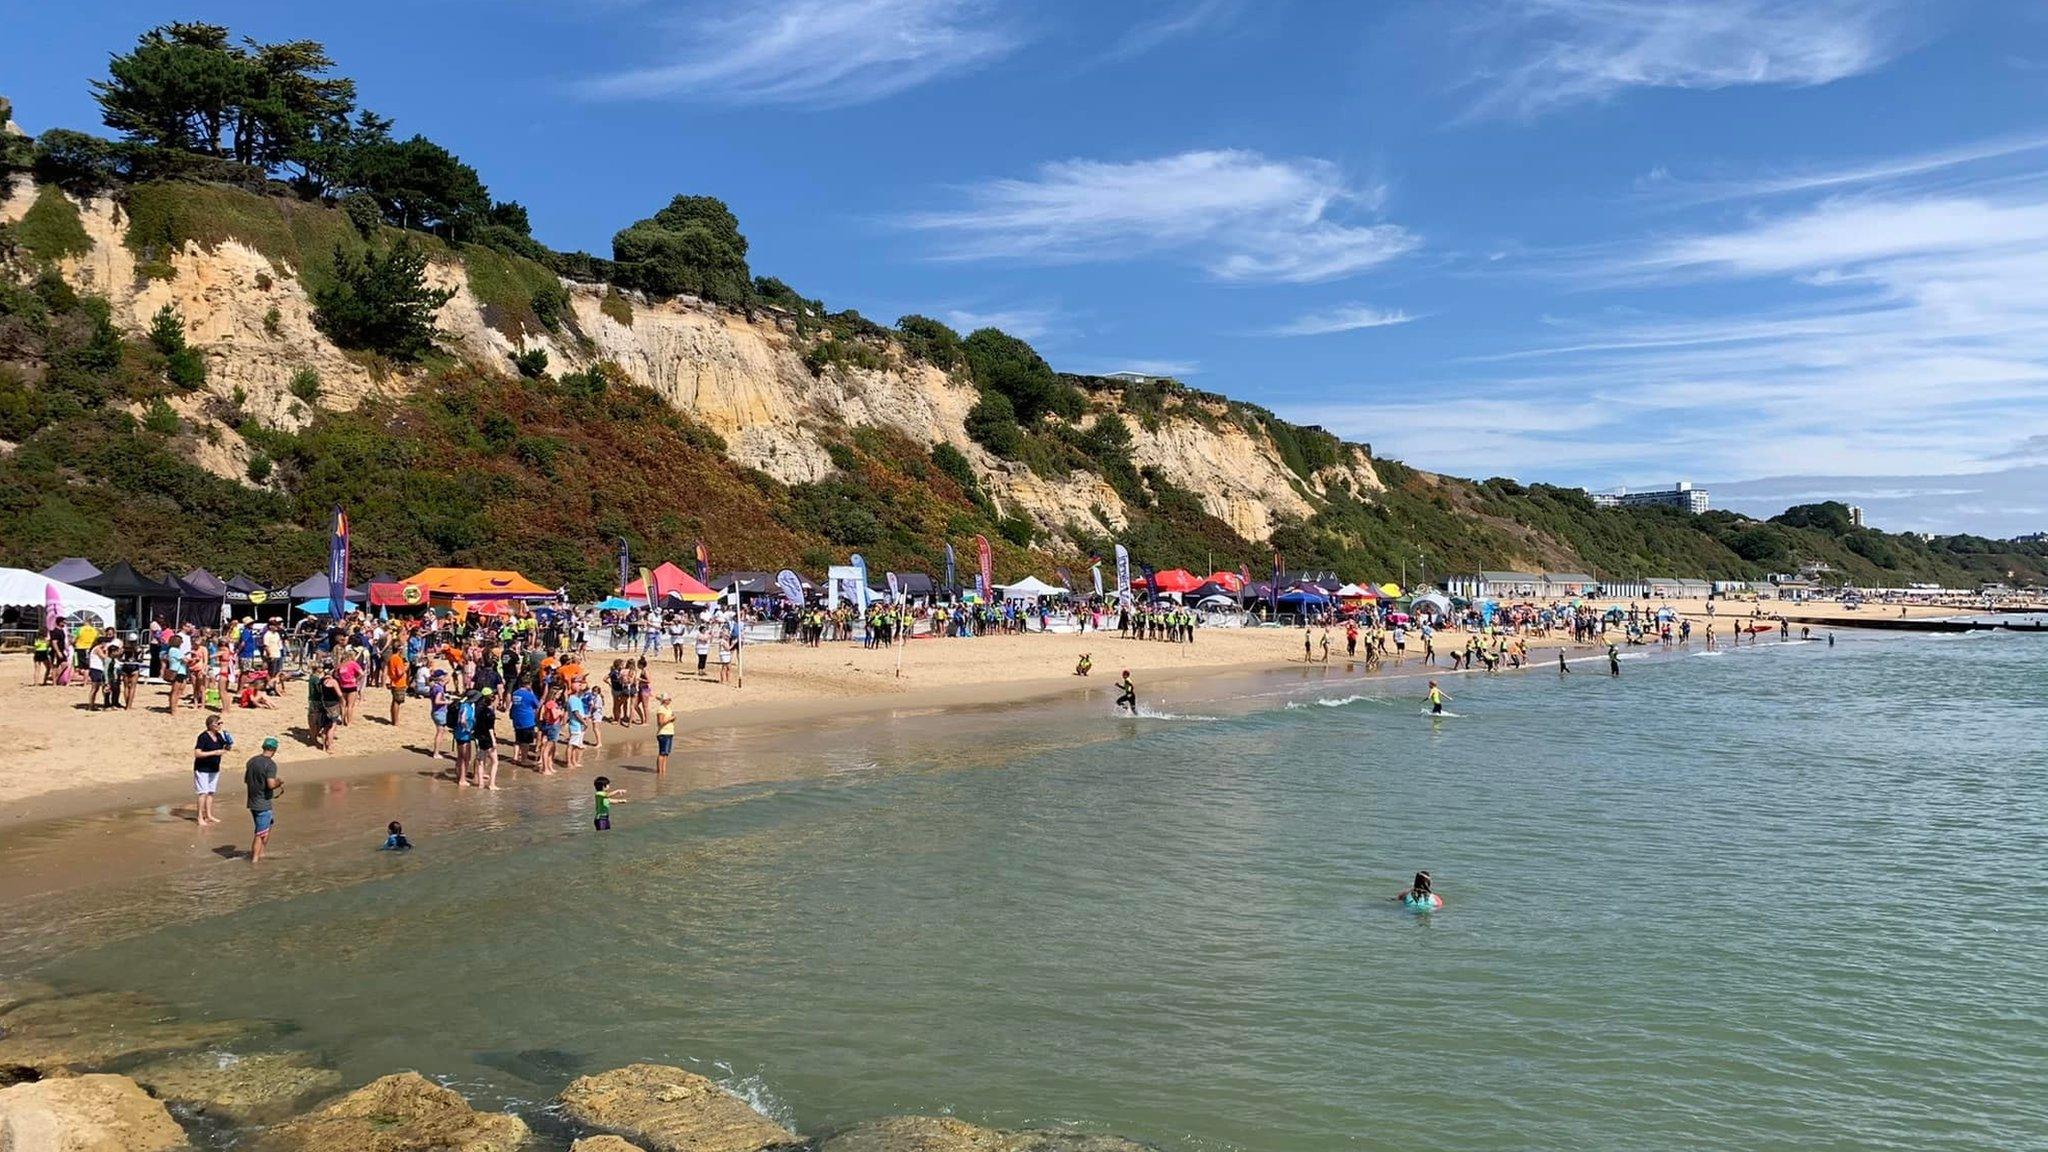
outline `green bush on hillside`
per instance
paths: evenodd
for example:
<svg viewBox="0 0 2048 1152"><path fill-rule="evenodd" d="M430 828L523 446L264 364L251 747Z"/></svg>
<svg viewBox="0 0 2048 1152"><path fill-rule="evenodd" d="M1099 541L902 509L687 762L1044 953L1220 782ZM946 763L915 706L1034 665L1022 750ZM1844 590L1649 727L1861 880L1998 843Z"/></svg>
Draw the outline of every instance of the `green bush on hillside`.
<svg viewBox="0 0 2048 1152"><path fill-rule="evenodd" d="M314 295L314 316L319 327L341 347L374 351L400 361L416 361L431 351L438 334L434 326L437 311L453 296L453 291L429 288L425 276L426 258L408 237L402 237L386 252L354 256L338 246L334 251L331 283L320 288Z"/></svg>

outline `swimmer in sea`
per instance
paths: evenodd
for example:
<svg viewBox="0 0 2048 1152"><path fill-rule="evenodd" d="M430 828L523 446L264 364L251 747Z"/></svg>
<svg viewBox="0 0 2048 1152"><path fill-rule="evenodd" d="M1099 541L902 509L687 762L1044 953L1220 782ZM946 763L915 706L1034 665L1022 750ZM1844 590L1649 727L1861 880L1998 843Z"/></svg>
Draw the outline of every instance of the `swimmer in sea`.
<svg viewBox="0 0 2048 1152"><path fill-rule="evenodd" d="M1429 681L1428 698L1432 715L1439 715L1443 713L1443 704L1452 699L1441 690L1436 681Z"/></svg>
<svg viewBox="0 0 2048 1152"><path fill-rule="evenodd" d="M1415 874L1412 887L1391 898L1398 902L1434 902L1441 905L1441 897L1434 894L1432 879L1429 872L1425 870Z"/></svg>
<svg viewBox="0 0 2048 1152"><path fill-rule="evenodd" d="M1115 707L1128 708L1131 715L1136 715L1137 703L1135 686L1131 679L1129 669L1124 669L1116 686L1120 693L1115 702Z"/></svg>
<svg viewBox="0 0 2048 1152"><path fill-rule="evenodd" d="M1566 675L1570 673L1570 669L1567 662L1565 650L1561 647L1558 652L1558 667L1560 675Z"/></svg>

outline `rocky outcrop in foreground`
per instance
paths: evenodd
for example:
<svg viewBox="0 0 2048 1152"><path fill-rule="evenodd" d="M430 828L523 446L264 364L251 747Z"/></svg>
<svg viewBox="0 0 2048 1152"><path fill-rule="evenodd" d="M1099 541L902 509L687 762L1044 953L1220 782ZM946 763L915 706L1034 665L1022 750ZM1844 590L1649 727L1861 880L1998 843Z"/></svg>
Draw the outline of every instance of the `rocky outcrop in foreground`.
<svg viewBox="0 0 2048 1152"><path fill-rule="evenodd" d="M181 1020L171 1015L162 1003L137 994L106 992L50 999L33 999L0 1013L0 1069L27 1070L35 1078L105 1066L111 1063L154 1054L199 1049L248 1037L260 1028L248 1021Z"/></svg>
<svg viewBox="0 0 2048 1152"><path fill-rule="evenodd" d="M636 1064L573 1081L557 1100L564 1115L582 1125L627 1137L649 1152L751 1152L799 1143L796 1135L753 1110L749 1105L705 1077L666 1065Z"/></svg>
<svg viewBox="0 0 2048 1152"><path fill-rule="evenodd" d="M340 1091L343 1077L302 1053L269 1052L244 1055L207 1051L181 1054L153 1061L130 1072L131 1077L157 1098L224 1123L239 1125L266 1123L286 1117L307 1101Z"/></svg>
<svg viewBox="0 0 2048 1152"><path fill-rule="evenodd" d="M161 1102L148 1096L132 1079L119 1075L95 1074L24 1083L0 1091L0 1150L7 1152L166 1152L187 1147L186 1135Z"/></svg>
<svg viewBox="0 0 2048 1152"><path fill-rule="evenodd" d="M43 984L0 983L0 1152L171 1152L193 1147L171 1110L235 1130L232 1147L260 1152L559 1152L568 1136L538 1137L518 1115L478 1111L461 1095L412 1071L386 1076L301 1114L310 1101L331 1096L343 1083L341 1075L309 1054L286 1051L234 1052L223 1046L260 1035L265 1026L247 1021L184 1021L147 997L117 992L62 996ZM641 1063L575 1079L559 1094L555 1110L576 1136L569 1152L1046 1152L1150 1152L1146 1147L1120 1138L1055 1131L997 1131L950 1118L896 1117L858 1124L819 1140L801 1138L704 1076L674 1067ZM576 1063L568 1054L539 1051L553 1063ZM127 1076L104 1073L108 1064L128 1070Z"/></svg>
<svg viewBox="0 0 2048 1152"><path fill-rule="evenodd" d="M520 1152L531 1135L527 1126L519 1117L505 1113L481 1113L472 1108L460 1094L435 1084L414 1071L385 1076L337 1100L318 1111L270 1129L256 1145L265 1152Z"/></svg>

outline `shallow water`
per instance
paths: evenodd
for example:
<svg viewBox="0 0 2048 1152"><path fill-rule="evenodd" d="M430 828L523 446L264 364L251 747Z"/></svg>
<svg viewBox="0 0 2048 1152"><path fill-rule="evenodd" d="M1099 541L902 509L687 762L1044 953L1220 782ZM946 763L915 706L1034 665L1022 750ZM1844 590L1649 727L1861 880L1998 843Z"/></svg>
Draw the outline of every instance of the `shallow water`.
<svg viewBox="0 0 2048 1152"><path fill-rule="evenodd" d="M1422 716L1420 684L1297 672L1246 682L1247 693L1150 700L1152 716L1112 720L1105 706L1054 706L839 727L791 756L786 780L753 777L776 746L736 737L682 748L690 767L658 791L644 773L612 772L633 794L609 835L591 833L581 782L521 787L466 810L405 811L422 847L404 859L367 852L387 811L416 804L412 789L362 784L285 812L279 866L261 876L224 861L161 880L0 909L0 971L31 964L70 987L140 988L196 1013L273 1017L356 1080L414 1066L489 1102L534 1110L571 1075L640 1059L686 1064L728 1081L806 1133L885 1113L944 1112L1002 1127L1069 1124L1182 1149L2040 1148L2048 1138L2048 649L2039 636L1988 633L1775 644L1630 661L1617 681L1596 660L1485 679L1445 678L1456 719ZM1449 906L1421 917L1385 901L1415 868L1430 867ZM361 826L365 851L289 849L294 823Z"/></svg>

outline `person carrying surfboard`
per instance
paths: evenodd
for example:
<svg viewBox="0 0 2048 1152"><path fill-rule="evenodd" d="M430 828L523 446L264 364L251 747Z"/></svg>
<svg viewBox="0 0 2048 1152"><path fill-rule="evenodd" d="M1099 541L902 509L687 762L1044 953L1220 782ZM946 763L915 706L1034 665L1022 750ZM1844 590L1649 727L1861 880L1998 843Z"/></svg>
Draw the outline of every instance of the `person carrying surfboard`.
<svg viewBox="0 0 2048 1152"><path fill-rule="evenodd" d="M1431 715L1439 715L1443 713L1445 702L1449 701L1451 698L1441 690L1436 681L1432 680L1429 683L1428 698L1431 708Z"/></svg>

